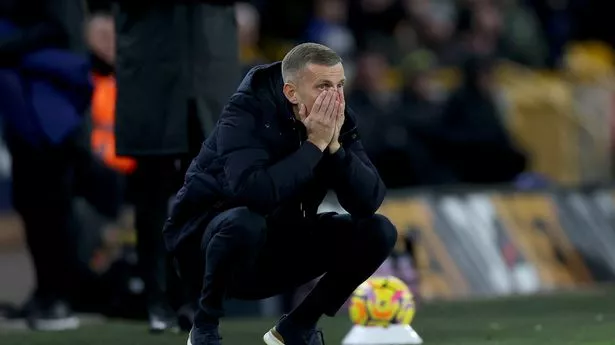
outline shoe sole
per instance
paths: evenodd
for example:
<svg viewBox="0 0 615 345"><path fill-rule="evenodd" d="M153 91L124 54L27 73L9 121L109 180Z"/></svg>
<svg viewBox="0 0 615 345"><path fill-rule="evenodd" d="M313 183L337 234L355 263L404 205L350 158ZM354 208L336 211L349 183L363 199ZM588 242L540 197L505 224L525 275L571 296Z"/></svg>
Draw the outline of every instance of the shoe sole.
<svg viewBox="0 0 615 345"><path fill-rule="evenodd" d="M274 336L271 330L270 331L266 333L263 337L263 341L268 345L285 345L285 344L281 342L278 338ZM187 344L190 345L192 344Z"/></svg>
<svg viewBox="0 0 615 345"><path fill-rule="evenodd" d="M74 330L80 327L80 319L76 317L71 317L67 318L53 320L35 320L30 323L30 327L35 330L42 331L59 331Z"/></svg>

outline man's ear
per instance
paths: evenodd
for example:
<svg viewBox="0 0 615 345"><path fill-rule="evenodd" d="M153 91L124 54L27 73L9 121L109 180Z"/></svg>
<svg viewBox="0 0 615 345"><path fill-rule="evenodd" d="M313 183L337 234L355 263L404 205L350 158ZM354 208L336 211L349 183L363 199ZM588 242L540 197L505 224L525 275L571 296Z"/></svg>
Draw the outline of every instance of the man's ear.
<svg viewBox="0 0 615 345"><path fill-rule="evenodd" d="M300 104L296 93L296 89L294 85L290 83L285 83L283 87L283 92L285 96L291 104L296 105Z"/></svg>

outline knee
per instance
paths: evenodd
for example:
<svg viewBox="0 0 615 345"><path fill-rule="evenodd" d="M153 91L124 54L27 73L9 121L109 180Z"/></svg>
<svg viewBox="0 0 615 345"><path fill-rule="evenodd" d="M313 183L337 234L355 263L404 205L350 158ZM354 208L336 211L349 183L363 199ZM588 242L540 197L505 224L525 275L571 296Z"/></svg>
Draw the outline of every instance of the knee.
<svg viewBox="0 0 615 345"><path fill-rule="evenodd" d="M237 241L233 241L243 247L249 247L256 246L263 242L266 234L266 222L264 217L250 210L246 207L239 207L228 210L221 214L222 220L219 231L225 235L223 236L230 236Z"/></svg>
<svg viewBox="0 0 615 345"><path fill-rule="evenodd" d="M365 240L369 242L371 246L376 247L388 252L392 251L396 243L398 235L396 227L393 224L387 217L379 214L375 214L372 216L361 220L360 225L362 232L365 236Z"/></svg>

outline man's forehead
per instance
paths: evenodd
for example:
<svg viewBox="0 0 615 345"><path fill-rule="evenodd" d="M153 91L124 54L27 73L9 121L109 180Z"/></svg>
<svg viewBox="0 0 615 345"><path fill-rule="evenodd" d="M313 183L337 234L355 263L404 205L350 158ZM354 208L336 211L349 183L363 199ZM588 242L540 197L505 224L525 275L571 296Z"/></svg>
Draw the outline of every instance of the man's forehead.
<svg viewBox="0 0 615 345"><path fill-rule="evenodd" d="M309 79L318 80L325 80L330 81L336 83L341 81L345 79L345 75L344 70L342 63L331 66L322 65L310 63L306 65L304 72L305 76Z"/></svg>

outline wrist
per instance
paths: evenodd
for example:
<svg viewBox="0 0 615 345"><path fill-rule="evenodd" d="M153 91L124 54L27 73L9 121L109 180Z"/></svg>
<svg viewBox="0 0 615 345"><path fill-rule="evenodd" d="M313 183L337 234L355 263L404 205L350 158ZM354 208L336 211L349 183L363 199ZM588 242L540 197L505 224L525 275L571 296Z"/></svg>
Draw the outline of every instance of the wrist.
<svg viewBox="0 0 615 345"><path fill-rule="evenodd" d="M340 143L338 142L334 142L336 143L331 143L328 147L328 149L330 154L335 154L341 147Z"/></svg>
<svg viewBox="0 0 615 345"><path fill-rule="evenodd" d="M307 141L311 143L320 149L321 152L323 152L327 149L328 145L328 143L317 140L310 138L309 137Z"/></svg>

